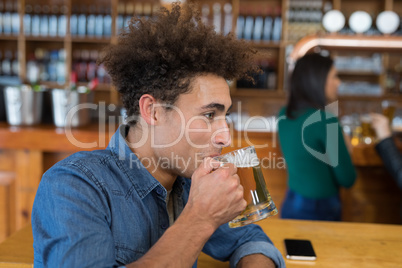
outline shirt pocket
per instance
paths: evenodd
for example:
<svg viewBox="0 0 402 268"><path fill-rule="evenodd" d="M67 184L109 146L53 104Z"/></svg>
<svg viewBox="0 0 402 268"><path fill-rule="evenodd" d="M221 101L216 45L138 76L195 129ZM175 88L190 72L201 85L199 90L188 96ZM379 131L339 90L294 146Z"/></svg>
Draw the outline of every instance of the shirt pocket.
<svg viewBox="0 0 402 268"><path fill-rule="evenodd" d="M135 250L128 247L129 246L121 245L117 245L115 246L116 256L116 260L119 264L124 265L128 264L137 260L143 256L146 252L141 250L135 249Z"/></svg>

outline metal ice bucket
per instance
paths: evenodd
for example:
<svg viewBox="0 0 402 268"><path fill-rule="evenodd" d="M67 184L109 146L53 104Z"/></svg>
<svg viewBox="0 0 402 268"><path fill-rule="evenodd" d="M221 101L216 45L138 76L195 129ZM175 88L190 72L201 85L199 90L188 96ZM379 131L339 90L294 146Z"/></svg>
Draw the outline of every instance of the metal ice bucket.
<svg viewBox="0 0 402 268"><path fill-rule="evenodd" d="M32 125L40 123L42 112L43 94L43 90L38 91L34 91L31 86L27 85L23 85L21 86L9 86L5 87L4 92L6 111L7 118L7 122L11 125Z"/></svg>
<svg viewBox="0 0 402 268"><path fill-rule="evenodd" d="M53 89L51 92L52 98L53 110L53 114L54 124L58 127L64 127L68 126L75 127L86 125L90 122L90 110L84 107L80 107L80 105L86 103L91 102L92 98L92 92L84 92L77 90Z"/></svg>

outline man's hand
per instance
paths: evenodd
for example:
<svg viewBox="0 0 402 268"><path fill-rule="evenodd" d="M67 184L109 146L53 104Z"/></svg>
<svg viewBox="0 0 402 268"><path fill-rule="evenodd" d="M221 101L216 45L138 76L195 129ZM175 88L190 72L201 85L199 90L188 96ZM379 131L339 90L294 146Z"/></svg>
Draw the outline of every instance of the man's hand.
<svg viewBox="0 0 402 268"><path fill-rule="evenodd" d="M189 198L187 205L185 209L191 209L195 216L198 217L198 220L206 224L210 224L215 230L221 225L233 219L241 213L245 209L247 204L243 197L243 188L240 183L240 179L236 173L238 169L232 164L226 164L220 167L221 163L211 158L206 158L193 174Z"/></svg>
<svg viewBox="0 0 402 268"><path fill-rule="evenodd" d="M376 133L377 137L380 141L384 139L392 136L392 131L390 127L389 121L387 117L381 114L376 113L372 113L370 114L372 121L372 126Z"/></svg>

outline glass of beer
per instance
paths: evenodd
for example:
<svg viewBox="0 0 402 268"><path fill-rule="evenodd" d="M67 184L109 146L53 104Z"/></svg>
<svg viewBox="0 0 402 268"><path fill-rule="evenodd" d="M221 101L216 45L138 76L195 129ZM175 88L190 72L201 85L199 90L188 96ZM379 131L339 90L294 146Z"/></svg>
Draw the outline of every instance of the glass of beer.
<svg viewBox="0 0 402 268"><path fill-rule="evenodd" d="M362 136L365 137L373 137L375 136L375 132L373 128L372 127L371 123L371 118L369 114L364 114L360 117L362 132Z"/></svg>
<svg viewBox="0 0 402 268"><path fill-rule="evenodd" d="M260 162L257 156L254 146L239 149L223 155L213 158L223 163L233 163L237 168L237 173L240 179L240 182L244 189L244 198L247 202L247 208L238 216L229 222L229 227L233 228L243 226L266 218L277 214L278 211L268 191L262 171L260 166Z"/></svg>
<svg viewBox="0 0 402 268"><path fill-rule="evenodd" d="M390 125L392 125L392 123L394 116L396 108L396 103L395 101L385 100L381 102L383 115L387 117L389 121Z"/></svg>

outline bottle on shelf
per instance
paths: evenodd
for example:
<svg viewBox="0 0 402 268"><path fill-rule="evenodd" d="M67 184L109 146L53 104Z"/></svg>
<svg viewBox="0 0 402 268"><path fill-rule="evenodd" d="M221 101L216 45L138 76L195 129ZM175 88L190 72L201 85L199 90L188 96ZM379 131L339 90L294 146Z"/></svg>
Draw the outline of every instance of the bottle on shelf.
<svg viewBox="0 0 402 268"><path fill-rule="evenodd" d="M264 21L263 31L262 36L262 40L267 41L271 41L272 30L273 26L273 19L271 16L271 8L269 7L267 7L265 16Z"/></svg>
<svg viewBox="0 0 402 268"><path fill-rule="evenodd" d="M245 19L243 38L246 40L251 40L252 38L254 26L254 18L251 14L251 12L247 12L247 15Z"/></svg>
<svg viewBox="0 0 402 268"><path fill-rule="evenodd" d="M97 66L96 61L98 57L98 52L97 50L93 50L88 53L90 53L88 62L87 67L87 73L86 75L87 81L91 81L95 79L96 77L96 72Z"/></svg>
<svg viewBox="0 0 402 268"><path fill-rule="evenodd" d="M104 11L103 6L99 5L97 9L97 13L95 17L95 24L94 35L98 38L99 38L103 37L104 33Z"/></svg>
<svg viewBox="0 0 402 268"><path fill-rule="evenodd" d="M89 58L89 51L84 49L79 52L80 54L80 60L78 63L78 69L76 69L77 73L77 78L79 82L87 82L87 70Z"/></svg>
<svg viewBox="0 0 402 268"><path fill-rule="evenodd" d="M57 5L53 5L51 8L51 12L49 16L49 23L48 21L49 27L49 31L48 33L50 37L56 37L58 33L58 18L59 8Z"/></svg>
<svg viewBox="0 0 402 268"><path fill-rule="evenodd" d="M118 12L116 20L116 29L118 33L123 29L124 25L124 18L125 8L124 3L120 2L118 4L117 10Z"/></svg>
<svg viewBox="0 0 402 268"><path fill-rule="evenodd" d="M1 64L2 75L5 76L12 76L12 51L10 50L5 50L4 52L4 56L2 61Z"/></svg>
<svg viewBox="0 0 402 268"><path fill-rule="evenodd" d="M27 64L26 68L27 76L28 83L33 84L37 84L39 80L39 75L40 71L39 68L38 63L35 58L34 54L30 54L28 58Z"/></svg>
<svg viewBox="0 0 402 268"><path fill-rule="evenodd" d="M223 8L224 12L224 19L223 34L225 35L229 34L232 30L233 27L232 26L233 19L232 10L232 6L230 3L226 3Z"/></svg>
<svg viewBox="0 0 402 268"><path fill-rule="evenodd" d="M213 6L213 23L215 30L216 33L220 34L221 33L222 21L221 7L220 3L214 3Z"/></svg>
<svg viewBox="0 0 402 268"><path fill-rule="evenodd" d="M32 5L27 4L25 7L25 12L23 20L24 34L27 35L31 35L32 16L32 14L33 10Z"/></svg>
<svg viewBox="0 0 402 268"><path fill-rule="evenodd" d="M57 30L57 34L59 37L63 37L66 36L67 26L67 16L68 8L66 5L62 5L60 9L60 13L58 17Z"/></svg>
<svg viewBox="0 0 402 268"><path fill-rule="evenodd" d="M49 76L47 80L56 82L57 80L57 64L59 56L58 54L58 50L51 50L49 54L49 61L46 67L47 68L48 76Z"/></svg>
<svg viewBox="0 0 402 268"><path fill-rule="evenodd" d="M77 35L81 37L85 37L87 33L86 30L87 21L86 6L84 5L82 5L80 10L80 14L78 15L77 24Z"/></svg>
<svg viewBox="0 0 402 268"><path fill-rule="evenodd" d="M18 1L15 1L13 4L13 10L11 14L11 21L12 25L11 26L12 30L12 34L14 35L18 35L20 30L20 22L18 8Z"/></svg>
<svg viewBox="0 0 402 268"><path fill-rule="evenodd" d="M50 8L48 5L44 5L42 8L42 14L40 17L40 35L43 36L49 36L49 18Z"/></svg>
<svg viewBox="0 0 402 268"><path fill-rule="evenodd" d="M78 12L78 8L75 4L72 8L72 13L70 17L70 32L71 36L75 36L78 35L78 16L79 16Z"/></svg>
<svg viewBox="0 0 402 268"><path fill-rule="evenodd" d="M99 65L96 71L96 73L99 83L109 83L107 76L107 73L105 68L103 64Z"/></svg>
<svg viewBox="0 0 402 268"><path fill-rule="evenodd" d="M39 69L39 81L48 81L49 79L49 75L47 66L49 61L49 54L47 50L40 48L36 48L34 52L35 54L35 58L36 58Z"/></svg>
<svg viewBox="0 0 402 268"><path fill-rule="evenodd" d="M60 49L58 52L57 71L57 83L62 84L64 84L66 81L66 66L65 64L66 52L64 49Z"/></svg>
<svg viewBox="0 0 402 268"><path fill-rule="evenodd" d="M0 1L0 35L3 34L3 17L4 9L4 5L2 1ZM1 71L0 69L0 73L1 75Z"/></svg>
<svg viewBox="0 0 402 268"><path fill-rule="evenodd" d="M282 26L281 8L279 7L277 7L276 16L273 22L272 37L272 41L276 41L277 42L281 40Z"/></svg>
<svg viewBox="0 0 402 268"><path fill-rule="evenodd" d="M254 20L253 39L255 41L261 41L263 33L264 21L264 19L261 13L260 11L259 13L259 7L256 6L257 10L255 12L256 16Z"/></svg>
<svg viewBox="0 0 402 268"><path fill-rule="evenodd" d="M15 51L13 61L12 59L11 66L11 70L12 76L18 77L19 75L19 68L20 70L19 66L18 55L18 51Z"/></svg>
<svg viewBox="0 0 402 268"><path fill-rule="evenodd" d="M89 12L86 19L86 24L82 24L85 25L86 25L86 36L89 37L94 37L95 35L96 16L95 11L96 13L96 8L94 5L90 5L88 10Z"/></svg>
<svg viewBox="0 0 402 268"><path fill-rule="evenodd" d="M40 29L41 21L40 14L42 9L41 6L36 4L33 9L33 14L31 18L31 35L34 36L39 36L40 34Z"/></svg>
<svg viewBox="0 0 402 268"><path fill-rule="evenodd" d="M244 35L245 21L245 15L244 10L245 12L244 6L240 5L239 10L239 14L237 18L236 27L236 35L238 39L242 39Z"/></svg>
<svg viewBox="0 0 402 268"><path fill-rule="evenodd" d="M103 34L105 37L109 37L113 34L111 34L112 28L112 26L111 8L107 7L103 18Z"/></svg>
<svg viewBox="0 0 402 268"><path fill-rule="evenodd" d="M11 1L7 1L5 4L5 8L4 12L2 16L2 26L3 34L6 35L10 35L12 32L12 10L13 6Z"/></svg>

